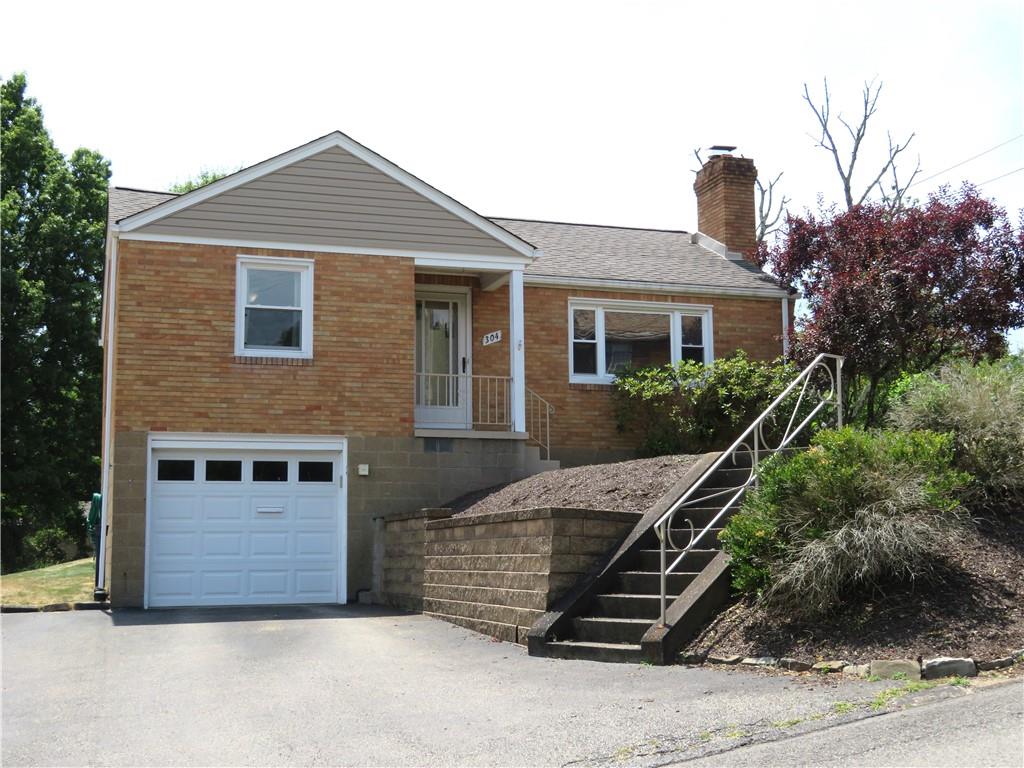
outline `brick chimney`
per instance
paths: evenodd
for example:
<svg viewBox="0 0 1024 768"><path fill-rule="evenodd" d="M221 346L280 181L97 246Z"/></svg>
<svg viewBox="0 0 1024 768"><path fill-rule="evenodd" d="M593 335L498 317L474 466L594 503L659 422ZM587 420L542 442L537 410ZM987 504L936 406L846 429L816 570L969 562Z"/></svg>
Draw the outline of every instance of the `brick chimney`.
<svg viewBox="0 0 1024 768"><path fill-rule="evenodd" d="M698 231L725 244L729 250L740 253L750 260L756 248L755 199L754 191L757 172L752 159L737 157L727 153L712 155L697 174L694 184L698 207Z"/></svg>

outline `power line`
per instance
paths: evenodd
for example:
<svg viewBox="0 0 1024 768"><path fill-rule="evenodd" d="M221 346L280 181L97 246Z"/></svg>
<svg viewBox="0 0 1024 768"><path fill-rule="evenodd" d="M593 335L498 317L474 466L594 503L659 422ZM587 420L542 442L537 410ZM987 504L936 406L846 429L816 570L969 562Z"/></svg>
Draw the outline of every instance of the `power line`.
<svg viewBox="0 0 1024 768"><path fill-rule="evenodd" d="M1024 171L1024 166L1021 167L998 176L979 183L977 186L982 186L989 183L996 181L1019 172Z"/></svg>
<svg viewBox="0 0 1024 768"><path fill-rule="evenodd" d="M935 178L970 162L1024 137L1024 134L1020 134L986 150L976 155L962 161L939 172L917 181L910 185L908 189Z"/></svg>

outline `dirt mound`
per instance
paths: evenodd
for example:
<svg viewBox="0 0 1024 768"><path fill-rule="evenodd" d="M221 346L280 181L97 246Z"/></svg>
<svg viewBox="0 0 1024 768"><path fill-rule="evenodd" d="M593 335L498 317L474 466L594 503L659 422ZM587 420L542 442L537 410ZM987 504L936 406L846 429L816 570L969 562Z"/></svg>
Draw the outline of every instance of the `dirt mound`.
<svg viewBox="0 0 1024 768"><path fill-rule="evenodd" d="M453 509L455 516L468 516L539 507L569 507L643 513L659 500L686 472L696 460L697 456L677 455L599 465L590 465L546 472L512 483L486 489L461 496L442 506Z"/></svg>
<svg viewBox="0 0 1024 768"><path fill-rule="evenodd" d="M748 601L740 601L714 618L685 652L692 653L712 649L717 653L780 657L787 656L803 660L834 659L863 662L873 659L947 656L992 659L1024 647L1024 510L1015 518L980 520L977 529L960 541L960 548L942 555L942 566L934 579L924 582L894 584L881 592L854 595L835 614L817 621L788 621Z"/></svg>

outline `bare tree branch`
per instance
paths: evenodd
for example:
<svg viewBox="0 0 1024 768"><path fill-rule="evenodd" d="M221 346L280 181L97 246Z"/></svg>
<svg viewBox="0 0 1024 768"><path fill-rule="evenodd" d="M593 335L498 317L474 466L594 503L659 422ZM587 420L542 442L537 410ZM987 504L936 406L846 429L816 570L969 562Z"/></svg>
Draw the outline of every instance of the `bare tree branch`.
<svg viewBox="0 0 1024 768"><path fill-rule="evenodd" d="M780 172L776 177L768 182L767 186L762 183L760 179L755 180L758 195L756 240L759 246L767 236L776 230L790 200L784 194L778 202L777 207L774 199L777 185L783 174Z"/></svg>
<svg viewBox="0 0 1024 768"><path fill-rule="evenodd" d="M875 115L883 84L873 79L865 83L862 92L861 114L858 122L852 124L839 113L834 119L845 128L850 140L850 148L844 152L833 135L831 95L826 78L823 84L824 97L819 105L810 94L808 84L804 84L804 98L815 116L821 131L820 136L816 139L817 145L830 153L843 188L843 193L847 209L863 203L877 189L884 203L892 209L898 208L902 203L907 189L920 170L919 164L907 181L900 183L897 168L897 158L910 145L916 134L912 133L904 142L893 142L890 134L887 159L875 177L858 196L853 190L853 175L859 159L870 120ZM881 179L891 173L892 185L890 190L885 189Z"/></svg>

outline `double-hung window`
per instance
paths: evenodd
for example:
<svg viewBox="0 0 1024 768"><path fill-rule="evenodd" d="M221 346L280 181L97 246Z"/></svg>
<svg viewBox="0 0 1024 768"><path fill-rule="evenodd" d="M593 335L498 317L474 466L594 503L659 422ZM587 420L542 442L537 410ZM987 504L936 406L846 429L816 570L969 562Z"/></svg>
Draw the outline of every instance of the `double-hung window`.
<svg viewBox="0 0 1024 768"><path fill-rule="evenodd" d="M239 256L237 264L235 355L257 357L312 358L313 261L304 259L246 256Z"/></svg>
<svg viewBox="0 0 1024 768"><path fill-rule="evenodd" d="M712 314L709 306L582 299L571 299L569 305L570 381L578 383L611 383L619 372L631 368L659 366L684 360L709 363L713 360L712 335Z"/></svg>

